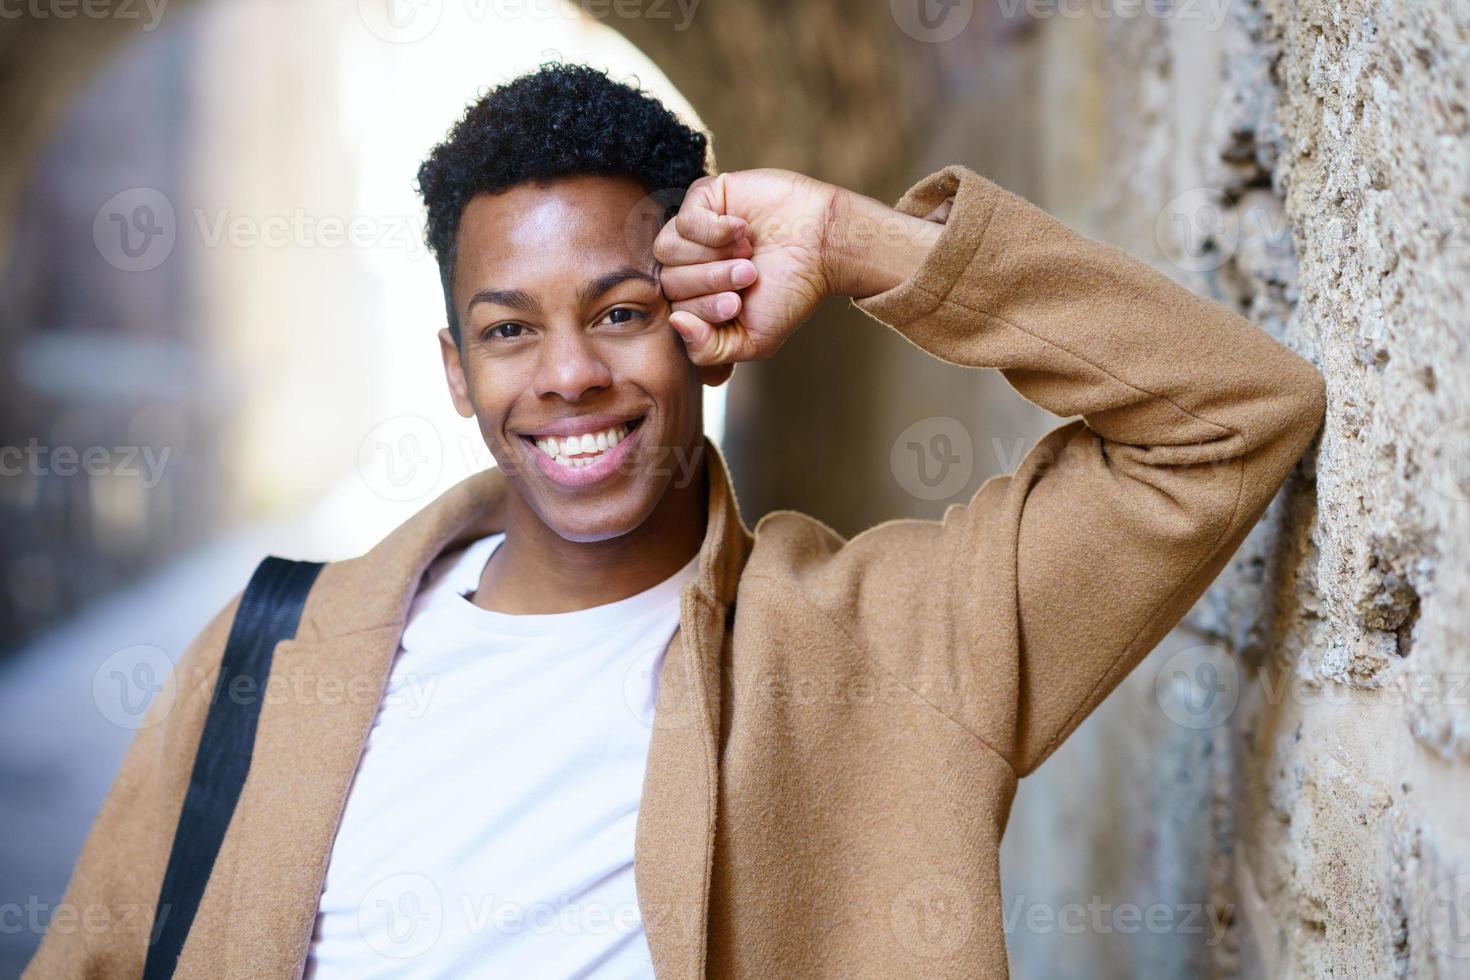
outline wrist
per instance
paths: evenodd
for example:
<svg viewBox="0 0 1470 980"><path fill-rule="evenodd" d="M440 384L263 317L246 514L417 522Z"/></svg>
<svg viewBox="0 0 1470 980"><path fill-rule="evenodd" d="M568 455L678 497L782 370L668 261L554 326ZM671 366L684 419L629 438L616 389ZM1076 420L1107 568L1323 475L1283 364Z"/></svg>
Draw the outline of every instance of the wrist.
<svg viewBox="0 0 1470 980"><path fill-rule="evenodd" d="M906 214L869 197L839 188L835 192L824 237L824 268L830 292L834 295L862 299L895 287L912 276L942 232L944 224Z"/></svg>

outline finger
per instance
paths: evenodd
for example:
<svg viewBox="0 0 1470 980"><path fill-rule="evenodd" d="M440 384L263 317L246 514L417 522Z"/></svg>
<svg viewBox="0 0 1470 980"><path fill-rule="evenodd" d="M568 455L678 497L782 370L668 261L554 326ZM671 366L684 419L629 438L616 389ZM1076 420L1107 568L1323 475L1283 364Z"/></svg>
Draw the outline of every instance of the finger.
<svg viewBox="0 0 1470 980"><path fill-rule="evenodd" d="M674 220L677 230L682 237L700 244L716 248L733 244L739 237L749 234L746 222L740 218L726 213L725 179L723 174L714 178L697 181L691 188Z"/></svg>
<svg viewBox="0 0 1470 980"><path fill-rule="evenodd" d="M669 221L656 238L653 249L655 258L664 265L683 265L705 263L740 258L750 258L753 254L753 247L748 237L741 236L732 244L719 247L708 246L685 238L679 234L673 221Z"/></svg>
<svg viewBox="0 0 1470 980"><path fill-rule="evenodd" d="M688 312L701 319L713 323L722 323L734 319L739 313L742 305L739 295L733 292L721 292L678 301L672 304L672 310L677 311Z"/></svg>
<svg viewBox="0 0 1470 980"><path fill-rule="evenodd" d="M670 315L670 322L683 340L689 357L696 364L704 366L739 360L735 355L738 351L740 331L734 326L719 328L687 311L676 311Z"/></svg>
<svg viewBox="0 0 1470 980"><path fill-rule="evenodd" d="M666 296L675 301L745 288L753 283L758 275L755 265L747 259L732 259L674 266L666 266L660 271L660 284Z"/></svg>
<svg viewBox="0 0 1470 980"><path fill-rule="evenodd" d="M716 248L733 244L738 238L748 235L748 229L743 219L734 216L718 214L702 206L686 204L674 218L675 227L681 236L697 243Z"/></svg>

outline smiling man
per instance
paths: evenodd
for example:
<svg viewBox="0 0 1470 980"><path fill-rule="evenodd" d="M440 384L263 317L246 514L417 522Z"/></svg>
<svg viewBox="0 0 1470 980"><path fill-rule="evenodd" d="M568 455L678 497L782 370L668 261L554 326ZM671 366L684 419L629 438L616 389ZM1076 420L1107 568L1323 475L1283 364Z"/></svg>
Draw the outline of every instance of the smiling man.
<svg viewBox="0 0 1470 980"><path fill-rule="evenodd" d="M971 170L952 165L922 180L894 207L800 175L771 169L707 176L705 140L649 97L585 67L551 66L492 91L472 107L419 173L449 318L438 338L453 404L476 421L498 465L455 486L363 557L326 565L311 588L295 637L276 646L269 677L286 695L263 703L246 780L176 966L186 976L1000 977L1007 972L998 854L1016 782L1037 768L1181 617L1233 553L1310 442L1323 416L1323 382L1308 364L1231 311L1196 296L1119 250L1087 239ZM841 295L931 354L967 368L997 368L1022 395L1070 421L1043 438L1018 467L936 521L893 520L848 540L800 513L770 513L751 532L739 517L721 454L702 435L701 386L723 383L737 361L771 357L823 299ZM86 846L64 903L114 915L106 929L50 929L31 976L138 975L165 908L154 910L238 598L186 652L175 673L178 694L139 732ZM669 190L683 200L664 223Z"/></svg>

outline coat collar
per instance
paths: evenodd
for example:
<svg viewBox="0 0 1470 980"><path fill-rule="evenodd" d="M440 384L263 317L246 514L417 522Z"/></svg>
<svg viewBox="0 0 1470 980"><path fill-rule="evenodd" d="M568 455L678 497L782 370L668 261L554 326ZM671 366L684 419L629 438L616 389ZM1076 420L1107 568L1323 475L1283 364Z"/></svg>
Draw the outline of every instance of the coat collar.
<svg viewBox="0 0 1470 980"><path fill-rule="evenodd" d="M226 962L259 965L263 948L272 948L281 968L265 974L301 975L335 835L418 585L430 564L441 553L502 529L507 486L504 476L493 468L462 480L360 558L326 565L318 579L295 638L278 646L273 671L294 690L321 689L324 678L342 689L377 692L372 696L329 703L288 697L262 710L252 768L231 828L248 855L238 863L226 903L271 911L257 920L262 935L232 929ZM739 579L752 544L752 535L741 519L723 456L707 438L708 518L696 578L681 593L680 627L664 658L636 832L635 876L645 933L659 978L703 976L718 783L722 662L728 648L728 625Z"/></svg>
<svg viewBox="0 0 1470 980"><path fill-rule="evenodd" d="M403 626L425 570L440 554L504 529L505 502L509 491L506 477L497 467L465 478L401 525L360 558L330 564L322 571L316 591L306 608L296 637L309 642L389 625ZM723 454L707 437L701 443L708 464L707 525L699 556L699 571L694 584L707 599L724 607L732 604L753 537L741 518Z"/></svg>

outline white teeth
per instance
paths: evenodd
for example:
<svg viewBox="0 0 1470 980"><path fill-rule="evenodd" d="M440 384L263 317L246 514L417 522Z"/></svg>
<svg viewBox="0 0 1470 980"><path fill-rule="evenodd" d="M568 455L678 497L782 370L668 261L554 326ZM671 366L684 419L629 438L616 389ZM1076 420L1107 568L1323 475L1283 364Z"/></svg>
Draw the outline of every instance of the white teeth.
<svg viewBox="0 0 1470 980"><path fill-rule="evenodd" d="M628 426L625 422L594 433L587 433L560 438L549 436L534 440L535 445L543 452L563 465L573 468L580 468L592 462L627 438Z"/></svg>

